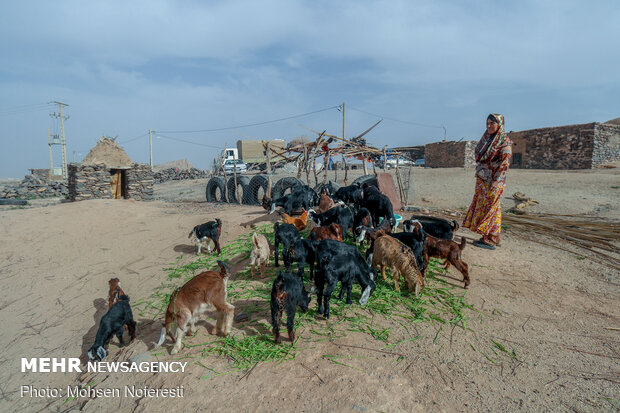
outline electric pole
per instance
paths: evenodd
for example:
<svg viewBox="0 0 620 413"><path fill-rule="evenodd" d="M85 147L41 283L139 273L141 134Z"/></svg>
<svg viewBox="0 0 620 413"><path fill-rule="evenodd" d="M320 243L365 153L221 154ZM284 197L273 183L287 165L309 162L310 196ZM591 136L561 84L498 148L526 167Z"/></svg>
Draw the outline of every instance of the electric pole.
<svg viewBox="0 0 620 413"><path fill-rule="evenodd" d="M151 172L153 169L153 162L152 145L152 132L150 128L149 130L149 139L150 157L150 162Z"/></svg>
<svg viewBox="0 0 620 413"><path fill-rule="evenodd" d="M63 180L68 180L67 164L66 147L66 143L64 129L64 121L70 117L68 116L63 116L63 107L69 105L57 101L53 101L48 103L54 103L59 105L59 114L54 113L49 116L59 118L60 122L61 143L62 147L62 172Z"/></svg>

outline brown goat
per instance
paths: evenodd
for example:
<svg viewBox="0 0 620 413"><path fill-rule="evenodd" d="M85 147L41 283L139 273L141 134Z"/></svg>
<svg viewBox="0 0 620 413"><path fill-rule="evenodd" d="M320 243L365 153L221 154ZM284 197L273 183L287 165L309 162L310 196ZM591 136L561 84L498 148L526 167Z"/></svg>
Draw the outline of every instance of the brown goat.
<svg viewBox="0 0 620 413"><path fill-rule="evenodd" d="M332 208L337 205L329 195L327 195L327 192L324 188L321 192L319 203L317 210L318 213L322 213Z"/></svg>
<svg viewBox="0 0 620 413"><path fill-rule="evenodd" d="M460 245L455 242L455 241L437 238L427 234L424 251L425 257L425 261L428 262L428 258L432 257L445 259L445 269L447 270L451 264L463 274L464 288L468 288L470 284L470 279L468 271L468 265L462 259L461 254L466 244L466 239L462 236Z"/></svg>
<svg viewBox="0 0 620 413"><path fill-rule="evenodd" d="M235 306L226 302L226 286L228 278L228 267L223 261L217 261L221 271L208 271L198 274L184 285L173 292L166 311L165 324L161 332L160 339L157 345L160 346L165 340L166 334L176 343L170 353L177 354L182 347L182 340L185 334L193 335L196 330L195 323L201 314L205 313L211 305L217 310L217 322L213 333L225 336L229 335L232 325ZM176 331L172 331L172 324L176 324Z"/></svg>
<svg viewBox="0 0 620 413"><path fill-rule="evenodd" d="M119 297L126 294L121 287L120 280L117 278L113 278L109 280L108 297L108 310L117 302L119 301Z"/></svg>
<svg viewBox="0 0 620 413"><path fill-rule="evenodd" d="M398 240L392 237L383 235L378 237L375 241L372 256L372 267L375 268L379 267L384 281L386 277L385 271L386 267L391 268L392 275L394 280L395 290L400 292L399 281L401 274L405 279L405 285L408 291L413 292L418 296L424 287L424 282L422 274L419 269L414 256L410 248Z"/></svg>
<svg viewBox="0 0 620 413"><path fill-rule="evenodd" d="M330 225L318 227L313 228L310 233L310 239L314 240L319 241L326 239L330 239L339 241L343 241L341 226L335 223L331 223Z"/></svg>

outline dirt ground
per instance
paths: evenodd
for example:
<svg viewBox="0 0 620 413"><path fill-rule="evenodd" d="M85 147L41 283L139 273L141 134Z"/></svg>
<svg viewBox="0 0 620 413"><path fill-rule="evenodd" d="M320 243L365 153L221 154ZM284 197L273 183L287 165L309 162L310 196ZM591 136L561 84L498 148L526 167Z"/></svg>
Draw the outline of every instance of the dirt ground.
<svg viewBox="0 0 620 413"><path fill-rule="evenodd" d="M97 200L68 203L38 202L31 208L0 207L0 289L0 313L4 329L0 343L5 350L0 358L0 411L116 411L120 412L207 411L370 411L618 411L620 407L620 294L618 270L555 238L509 229L503 234L501 247L491 252L467 245L462 257L469 264L472 283L465 296L468 304L466 327L430 322L408 324L397 317L381 322L391 332L388 344L356 331L310 342L310 326L297 330L300 343L294 360L260 363L245 371L230 370L231 359L215 354L201 354L198 344L212 340L213 317L199 323L197 336L185 339L188 346L175 357L169 355L170 341L162 348L154 349L162 322L134 312L139 332L137 340L120 350L116 338L111 341L108 361L124 361L137 356L145 360L188 361L185 373L21 373L21 357L85 357L95 337L99 320L106 311L107 279L119 277L134 306L167 281L168 268L195 261L194 249L186 236L192 227L218 216L223 221L223 245L252 230L239 224L263 215L261 207L204 203L205 180L157 184L155 201ZM541 202L527 209L533 213L596 216L611 224L620 222L620 168L588 171L510 171L503 203L505 209L514 205L510 195L518 191ZM462 212L470 203L474 186L473 171L461 169L414 169L410 204ZM184 398L113 398L21 397L21 386L61 388L79 384L110 389L129 385L172 388L183 385ZM269 327L256 331L234 324L232 335L271 334ZM234 275L246 262L235 263L229 286L246 281ZM459 288L461 275L452 268L446 280ZM327 321L318 318L320 325L339 327L337 316ZM478 237L465 229L457 233L471 241ZM249 303L230 299L240 313ZM251 315L268 323L269 313ZM609 240L620 248L619 238Z"/></svg>

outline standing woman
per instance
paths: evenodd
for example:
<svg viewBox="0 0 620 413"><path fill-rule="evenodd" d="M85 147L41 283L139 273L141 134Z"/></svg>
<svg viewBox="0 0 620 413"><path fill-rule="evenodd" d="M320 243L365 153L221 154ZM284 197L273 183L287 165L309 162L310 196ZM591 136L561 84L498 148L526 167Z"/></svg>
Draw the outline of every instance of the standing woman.
<svg viewBox="0 0 620 413"><path fill-rule="evenodd" d="M474 241L473 245L483 248L492 249L499 245L501 228L501 213L500 200L505 188L506 173L509 167L512 154L512 142L506 134L504 128L504 117L500 114L489 114L486 123L486 131L479 142L475 150L475 159L477 163L476 172L476 184L474 197L466 217L462 225L483 236L480 240Z"/></svg>

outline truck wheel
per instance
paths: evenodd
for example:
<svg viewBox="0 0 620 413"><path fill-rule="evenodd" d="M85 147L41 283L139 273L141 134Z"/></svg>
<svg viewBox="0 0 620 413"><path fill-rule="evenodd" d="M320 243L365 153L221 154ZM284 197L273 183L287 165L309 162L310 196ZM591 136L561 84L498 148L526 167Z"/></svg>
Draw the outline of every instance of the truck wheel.
<svg viewBox="0 0 620 413"><path fill-rule="evenodd" d="M296 186L304 186L305 184L300 180L295 177L286 177L277 181L274 186L272 190L272 199L277 199L283 196L287 190L292 190Z"/></svg>
<svg viewBox="0 0 620 413"><path fill-rule="evenodd" d="M206 189L206 202L225 202L225 193L226 187L225 183L224 178L220 177L214 177L209 180ZM218 190L219 192L219 200L218 197Z"/></svg>
<svg viewBox="0 0 620 413"><path fill-rule="evenodd" d="M249 182L247 190L243 193L243 203L249 205L261 205L263 198L267 195L268 181L268 176L260 174L254 176Z"/></svg>
<svg viewBox="0 0 620 413"><path fill-rule="evenodd" d="M235 181L233 176L228 181L227 187L228 191L228 196L230 203L238 203L237 197L237 193L240 188L241 190L241 199L243 199L248 188L249 182L250 184L250 179L246 176L237 176L237 188L235 188Z"/></svg>

